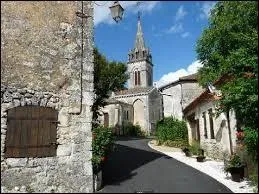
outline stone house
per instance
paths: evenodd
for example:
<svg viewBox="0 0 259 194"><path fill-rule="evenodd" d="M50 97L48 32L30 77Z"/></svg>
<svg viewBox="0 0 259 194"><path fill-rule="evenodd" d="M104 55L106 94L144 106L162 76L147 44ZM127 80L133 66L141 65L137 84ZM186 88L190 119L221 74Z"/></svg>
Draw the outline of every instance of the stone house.
<svg viewBox="0 0 259 194"><path fill-rule="evenodd" d="M209 157L219 159L223 159L225 155L232 154L236 146L236 130L237 122L235 117L235 113L232 109L228 114L226 113L222 113L217 116L215 114L217 107L216 101L220 98L215 93L211 93L209 89L207 88L196 98L187 106L183 110L185 120L187 121L189 142L191 145L195 141L199 142L201 147ZM214 83L216 87L225 79L221 78Z"/></svg>
<svg viewBox="0 0 259 194"><path fill-rule="evenodd" d="M147 134L151 134L155 129L155 125L156 121L162 118L162 102L161 95L157 89L152 86L153 78L153 71L152 56L150 50L145 46L140 19L138 17L137 32L135 42L135 47L128 53L127 71L129 75L128 84L128 89L121 91L115 92L110 98L110 103L101 110L103 115L99 117L100 122L111 127L116 126L120 127L124 122L131 122L134 124L139 124L143 132Z"/></svg>
<svg viewBox="0 0 259 194"><path fill-rule="evenodd" d="M181 77L177 80L171 83L165 85L159 88L160 93L161 92L163 100L163 116L166 117L173 116L178 119L182 120L183 118L183 109L194 99L198 96L199 96L202 91L202 87L198 85L197 78L197 74L192 74L187 76Z"/></svg>
<svg viewBox="0 0 259 194"><path fill-rule="evenodd" d="M73 192L93 192L92 151L91 152L92 138L91 128L92 116L91 107L93 103L93 2L89 1L2 1L1 5L1 192L58 192L62 193Z"/></svg>

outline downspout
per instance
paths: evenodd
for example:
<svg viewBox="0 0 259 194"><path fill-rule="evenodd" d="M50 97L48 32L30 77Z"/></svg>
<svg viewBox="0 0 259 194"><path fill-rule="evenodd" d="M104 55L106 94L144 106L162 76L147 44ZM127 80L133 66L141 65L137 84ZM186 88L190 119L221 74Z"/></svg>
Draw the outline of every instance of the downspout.
<svg viewBox="0 0 259 194"><path fill-rule="evenodd" d="M182 118L183 119L184 119L183 108L183 96L182 87L182 83L180 83L181 89L181 98L180 102L181 106Z"/></svg>
<svg viewBox="0 0 259 194"><path fill-rule="evenodd" d="M81 54L80 71L80 107L78 112L76 112L77 115L81 114L82 110L83 96L83 64L84 52L83 54L84 50L84 18L87 19L88 17L92 17L93 16L89 16L85 14L84 15L83 0L81 3L81 12L76 12L76 15L81 18L82 18L81 23Z"/></svg>

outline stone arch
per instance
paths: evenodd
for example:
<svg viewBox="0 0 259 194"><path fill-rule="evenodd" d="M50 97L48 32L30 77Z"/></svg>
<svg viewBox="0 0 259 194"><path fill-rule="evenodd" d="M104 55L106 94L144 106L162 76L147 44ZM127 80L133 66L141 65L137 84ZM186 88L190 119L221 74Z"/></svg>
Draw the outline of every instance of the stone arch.
<svg viewBox="0 0 259 194"><path fill-rule="evenodd" d="M136 124L138 123L141 127L143 130L145 126L144 127L145 122L144 117L144 104L142 100L140 99L136 99L133 103L134 116L133 123Z"/></svg>

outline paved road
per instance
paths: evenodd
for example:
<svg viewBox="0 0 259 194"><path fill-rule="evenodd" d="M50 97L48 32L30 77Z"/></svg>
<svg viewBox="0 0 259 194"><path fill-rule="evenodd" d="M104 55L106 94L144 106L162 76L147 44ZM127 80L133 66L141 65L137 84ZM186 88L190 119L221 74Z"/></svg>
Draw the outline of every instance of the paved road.
<svg viewBox="0 0 259 194"><path fill-rule="evenodd" d="M231 191L223 185L205 174L161 153L158 152L150 148L147 144L150 139L128 138L124 137L118 139L116 142L116 151L111 154L104 167L103 174L104 188L97 192L102 193L134 193L142 191L145 192L151 192L158 193L162 192L171 193L180 193L184 192L193 193L231 193Z"/></svg>

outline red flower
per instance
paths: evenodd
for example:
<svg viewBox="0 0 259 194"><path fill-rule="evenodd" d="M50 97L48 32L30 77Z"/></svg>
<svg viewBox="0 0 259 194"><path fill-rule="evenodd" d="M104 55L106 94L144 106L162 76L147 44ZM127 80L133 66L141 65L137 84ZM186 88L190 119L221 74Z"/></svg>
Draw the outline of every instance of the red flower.
<svg viewBox="0 0 259 194"><path fill-rule="evenodd" d="M103 157L102 156L101 161L105 161L106 159L106 157Z"/></svg>
<svg viewBox="0 0 259 194"><path fill-rule="evenodd" d="M237 138L241 140L242 139L244 138L244 132L242 131L240 131L236 133Z"/></svg>

